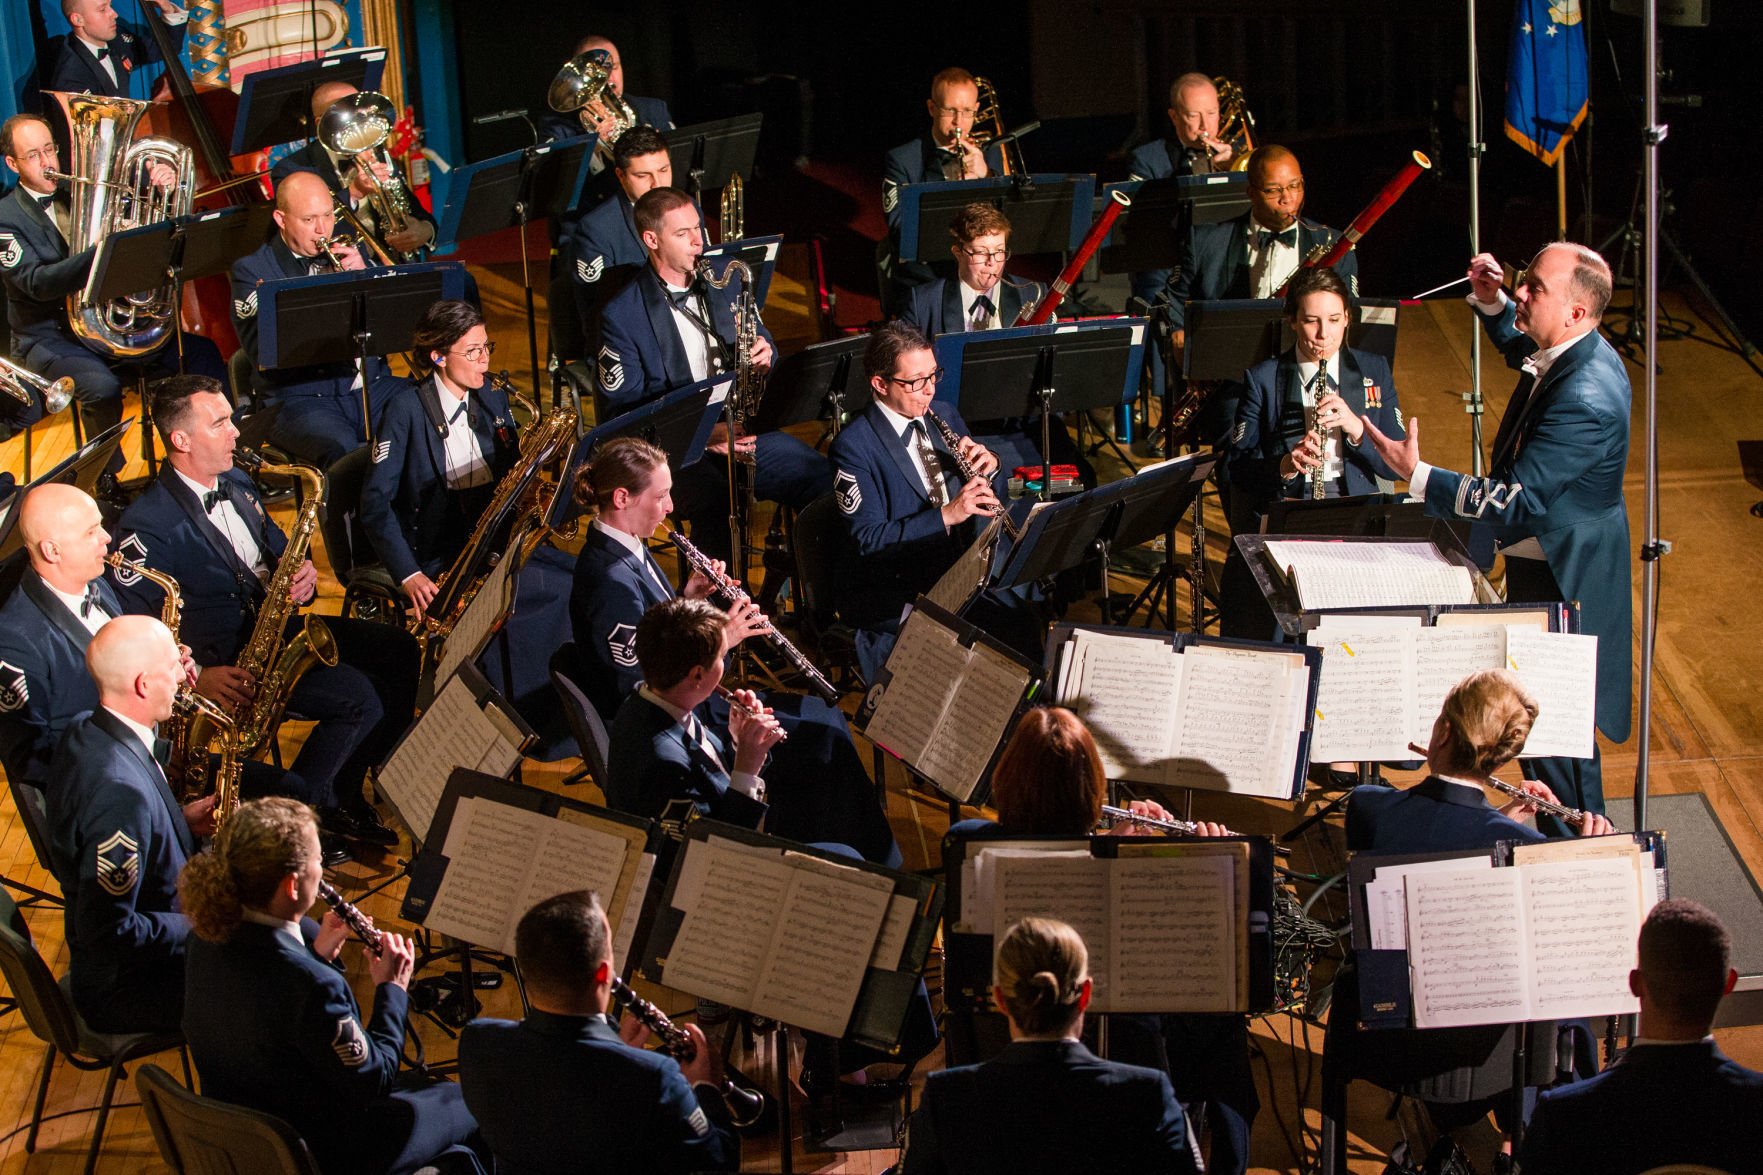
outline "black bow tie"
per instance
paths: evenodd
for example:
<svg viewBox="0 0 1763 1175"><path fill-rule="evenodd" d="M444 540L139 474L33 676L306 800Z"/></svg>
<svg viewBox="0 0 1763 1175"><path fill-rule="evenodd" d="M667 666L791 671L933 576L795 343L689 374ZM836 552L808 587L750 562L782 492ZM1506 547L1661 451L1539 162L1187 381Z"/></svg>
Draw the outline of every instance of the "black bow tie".
<svg viewBox="0 0 1763 1175"><path fill-rule="evenodd" d="M202 496L202 502L205 513L212 513L217 505L228 500L226 493L222 488L218 488L205 492Z"/></svg>
<svg viewBox="0 0 1763 1175"><path fill-rule="evenodd" d="M82 619L89 618L94 610L102 610L102 605L97 593L95 585L89 584L79 608L79 614Z"/></svg>
<svg viewBox="0 0 1763 1175"><path fill-rule="evenodd" d="M41 207L47 210L52 207L58 197L59 192L52 192L46 195L33 195Z"/></svg>
<svg viewBox="0 0 1763 1175"><path fill-rule="evenodd" d="M1260 248L1265 249L1269 247L1276 241L1289 246L1296 247L1298 235L1298 228L1296 224L1280 232L1263 229L1258 233L1257 242Z"/></svg>
<svg viewBox="0 0 1763 1175"><path fill-rule="evenodd" d="M96 59L102 62L110 56L110 50L106 47L101 47L95 52Z"/></svg>
<svg viewBox="0 0 1763 1175"><path fill-rule="evenodd" d="M675 307L682 310L692 309L691 304L693 300L701 291L700 283L695 281L684 290L666 289L667 296L671 304Z"/></svg>

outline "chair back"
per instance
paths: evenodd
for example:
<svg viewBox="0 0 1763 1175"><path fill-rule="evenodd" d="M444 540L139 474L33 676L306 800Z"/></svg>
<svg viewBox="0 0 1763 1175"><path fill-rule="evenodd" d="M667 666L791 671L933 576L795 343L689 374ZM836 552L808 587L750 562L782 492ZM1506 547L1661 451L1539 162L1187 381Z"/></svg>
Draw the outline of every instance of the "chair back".
<svg viewBox="0 0 1763 1175"><path fill-rule="evenodd" d="M321 526L325 547L338 582L347 585L352 572L358 567L380 562L363 528L357 524L359 500L371 465L372 448L361 446L344 455L331 465L326 474L327 501L321 513Z"/></svg>
<svg viewBox="0 0 1763 1175"><path fill-rule="evenodd" d="M64 1055L82 1054L79 1025L69 998L35 947L28 928L11 894L0 889L0 971L32 1033Z"/></svg>
<svg viewBox="0 0 1763 1175"><path fill-rule="evenodd" d="M9 780L9 786L14 803L29 842L42 868L49 873L54 874L49 844L50 840L46 803L43 792L32 783Z"/></svg>
<svg viewBox="0 0 1763 1175"><path fill-rule="evenodd" d="M611 796L607 766L609 755L609 735L604 722L590 700L573 679L571 669L577 662L575 642L568 642L553 652L549 662L550 679L561 699L566 720L577 744L579 752L595 783L610 802Z"/></svg>
<svg viewBox="0 0 1763 1175"><path fill-rule="evenodd" d="M142 1106L163 1159L180 1175L319 1175L319 1167L299 1134L283 1120L269 1114L203 1097L183 1087L165 1069L149 1064L138 1067L136 1082Z"/></svg>
<svg viewBox="0 0 1763 1175"><path fill-rule="evenodd" d="M796 515L793 533L796 585L802 614L816 636L826 631L837 619L836 597L834 585L835 570L846 540L845 526L834 493L827 493L813 500Z"/></svg>

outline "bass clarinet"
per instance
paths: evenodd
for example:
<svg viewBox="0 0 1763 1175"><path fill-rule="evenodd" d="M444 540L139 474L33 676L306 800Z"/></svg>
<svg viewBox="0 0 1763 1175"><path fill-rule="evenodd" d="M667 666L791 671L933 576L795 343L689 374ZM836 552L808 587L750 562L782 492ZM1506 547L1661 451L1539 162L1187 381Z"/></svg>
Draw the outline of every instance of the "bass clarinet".
<svg viewBox="0 0 1763 1175"><path fill-rule="evenodd" d="M962 455L959 446L960 436L933 411L927 408L923 415L938 431L950 452L964 483L981 476L970 461ZM1009 514L1006 508L1000 503L996 515L1000 520L1005 532L1013 542L1021 540L1022 531ZM1043 475L1050 475L1050 465L1043 466Z"/></svg>
<svg viewBox="0 0 1763 1175"><path fill-rule="evenodd" d="M689 1061L695 1053L696 1047L690 1037L653 1004L639 996L619 976L613 975L610 980L612 996L657 1037L662 1052L678 1061ZM760 1091L739 1086L724 1075L719 1091L728 1108L732 1123L738 1128L751 1127L761 1119L766 1109L766 1099Z"/></svg>
<svg viewBox="0 0 1763 1175"><path fill-rule="evenodd" d="M318 884L318 895L330 907L372 954L379 956L384 953L383 935L358 908L343 898L336 888L321 878Z"/></svg>
<svg viewBox="0 0 1763 1175"><path fill-rule="evenodd" d="M716 567L713 561L677 530L670 529L666 536L680 551L692 569L703 576L711 583L714 593L726 599L731 606L750 601L750 596L738 582ZM763 634L807 681L812 689L831 705L837 704L840 693L802 651L777 630L776 626L768 619L766 629Z"/></svg>

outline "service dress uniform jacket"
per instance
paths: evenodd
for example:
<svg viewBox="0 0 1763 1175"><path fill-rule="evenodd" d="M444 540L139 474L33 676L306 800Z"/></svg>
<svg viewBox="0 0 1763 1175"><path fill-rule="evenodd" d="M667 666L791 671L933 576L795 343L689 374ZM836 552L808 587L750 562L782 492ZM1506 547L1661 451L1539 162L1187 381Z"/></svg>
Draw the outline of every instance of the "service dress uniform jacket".
<svg viewBox="0 0 1763 1175"><path fill-rule="evenodd" d="M728 773L735 759L729 743L713 728L707 708L701 705L695 713L698 725L715 751L714 757L667 712L636 692L622 704L609 732L608 801L617 810L645 818L657 818L672 800L689 800L700 815L755 829L765 817L768 806L731 787Z"/></svg>
<svg viewBox="0 0 1763 1175"><path fill-rule="evenodd" d="M0 758L10 782L47 790L53 778L49 770L60 735L77 716L98 707L98 692L83 660L93 634L32 569L26 569L15 592L0 607ZM109 584L101 578L88 586L97 603L110 616L122 615L123 608Z"/></svg>
<svg viewBox="0 0 1763 1175"><path fill-rule="evenodd" d="M116 72L114 81L90 48L71 30L66 34L44 90L144 99L150 98L149 84L135 77L139 68L162 61L158 43L146 30L119 20L116 35L105 47ZM188 20L167 25L166 31L175 47L182 48Z"/></svg>
<svg viewBox="0 0 1763 1175"><path fill-rule="evenodd" d="M98 709L68 726L55 754L53 770L56 781L46 797L54 868L65 898L65 920L70 959L69 985L74 1005L86 1022L100 1032L176 1031L182 1012L187 920L177 909L177 875L196 848L194 838L155 758L135 732L108 710Z"/></svg>
<svg viewBox="0 0 1763 1175"><path fill-rule="evenodd" d="M14 357L23 358L27 343L43 338L63 338L78 345L67 333L66 298L83 290L95 251L92 247L70 255L67 242L37 198L19 184L0 201L0 277L4 278ZM59 190L54 199L65 206L66 196Z"/></svg>
<svg viewBox="0 0 1763 1175"><path fill-rule="evenodd" d="M933 339L945 333L965 333L968 329L968 322L963 312L961 283L958 278L941 278L912 288L902 318ZM1032 308L1043 296L1045 288L1041 283L1007 277L1001 279L993 294L995 321L1002 327L1012 326L1025 307Z"/></svg>
<svg viewBox="0 0 1763 1175"><path fill-rule="evenodd" d="M599 392L611 408L621 413L695 382L666 289L652 265L647 265L624 289L606 303L602 318L602 342L595 355ZM734 311L740 284L736 279L720 290L696 281L693 288L702 291L710 312L709 324L727 349L724 370L733 372L735 329ZM769 342L772 334L761 321L757 330ZM701 301L693 296L688 305L701 314ZM718 351L714 341L710 345L713 360Z"/></svg>
<svg viewBox="0 0 1763 1175"><path fill-rule="evenodd" d="M1196 174L1194 167L1196 160L1205 153L1199 149L1187 150L1174 137L1163 137L1142 144L1132 152L1129 163L1129 180L1154 180ZM1130 274L1131 292L1149 303L1167 287L1172 271L1168 269L1159 269ZM1178 233L1186 227L1182 220L1178 220L1176 226Z"/></svg>
<svg viewBox="0 0 1763 1175"><path fill-rule="evenodd" d="M1216 223L1192 225L1185 239L1177 269L1171 283L1168 312L1172 329L1184 329L1187 302L1253 297L1248 249L1251 233L1262 231L1247 212L1230 220ZM1330 245L1341 235L1335 230L1301 216L1297 218L1297 255L1302 260L1318 245ZM1357 255L1351 250L1333 266L1354 297L1358 296Z"/></svg>
<svg viewBox="0 0 1763 1175"><path fill-rule="evenodd" d="M601 315L607 302L633 281L648 264L648 256L635 225L633 204L620 188L580 219L560 247L574 299L575 311L581 322L585 350L591 354L598 353Z"/></svg>
<svg viewBox="0 0 1763 1175"><path fill-rule="evenodd" d="M501 1175L576 1175L585 1171L624 1175L680 1175L709 1170L734 1170L739 1164L739 1143L731 1128L725 1103L715 1089L689 1084L675 1061L656 1051L628 1047L605 1017L569 1016L534 1010L521 1022L480 1018L464 1028L459 1043L460 1077L467 1105L480 1124Z"/></svg>
<svg viewBox="0 0 1763 1175"><path fill-rule="evenodd" d="M1508 817L1489 805L1479 787L1451 781L1435 775L1406 790L1372 784L1353 789L1347 809L1347 841L1349 850L1400 853L1423 853L1490 848L1503 841L1537 842L1546 839L1538 830Z"/></svg>
<svg viewBox="0 0 1763 1175"><path fill-rule="evenodd" d="M653 556L646 551L640 559L598 525L588 527L575 570L570 601L570 613L578 662L574 677L608 727L614 721L625 698L642 681L635 651L635 626L650 608L674 596L673 588Z"/></svg>

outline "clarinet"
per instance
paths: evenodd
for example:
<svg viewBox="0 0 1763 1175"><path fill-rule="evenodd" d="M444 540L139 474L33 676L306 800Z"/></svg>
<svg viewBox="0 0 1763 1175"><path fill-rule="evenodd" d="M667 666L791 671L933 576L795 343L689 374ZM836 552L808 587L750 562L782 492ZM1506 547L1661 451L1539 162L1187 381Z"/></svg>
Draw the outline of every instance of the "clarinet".
<svg viewBox="0 0 1763 1175"><path fill-rule="evenodd" d="M743 704L732 690L718 684L715 688L716 694L724 700L732 709L737 708L757 719L765 717L766 712L764 706L748 707ZM788 737L787 732L782 732L779 741L785 741Z"/></svg>
<svg viewBox="0 0 1763 1175"><path fill-rule="evenodd" d="M681 552L692 569L702 575L712 584L715 594L725 598L732 606L752 600L746 590L731 577L715 568L713 561L678 531L669 529L666 536ZM830 704L836 706L840 693L803 652L783 635L768 618L766 630L761 634L772 643L807 681L811 688Z"/></svg>
<svg viewBox="0 0 1763 1175"><path fill-rule="evenodd" d="M959 445L960 437L928 407L923 415L939 432L950 452L964 483L980 476L971 463L961 453ZM1014 543L1022 538L1022 532L1001 503L996 515L1001 521L1006 533ZM1042 464L1042 477L1050 477L1051 464Z"/></svg>
<svg viewBox="0 0 1763 1175"><path fill-rule="evenodd" d="M335 887L321 878L318 884L318 894L345 923L370 952L376 956L382 955L384 950L382 934L360 910L345 899Z"/></svg>
<svg viewBox="0 0 1763 1175"><path fill-rule="evenodd" d="M612 996L657 1037L661 1052L677 1061L689 1061L695 1053L695 1046L690 1037L652 1003L639 996L617 974L610 977ZM760 1091L737 1086L724 1075L719 1092L727 1105L731 1120L738 1129L748 1127L759 1121L765 1110L765 1097Z"/></svg>

